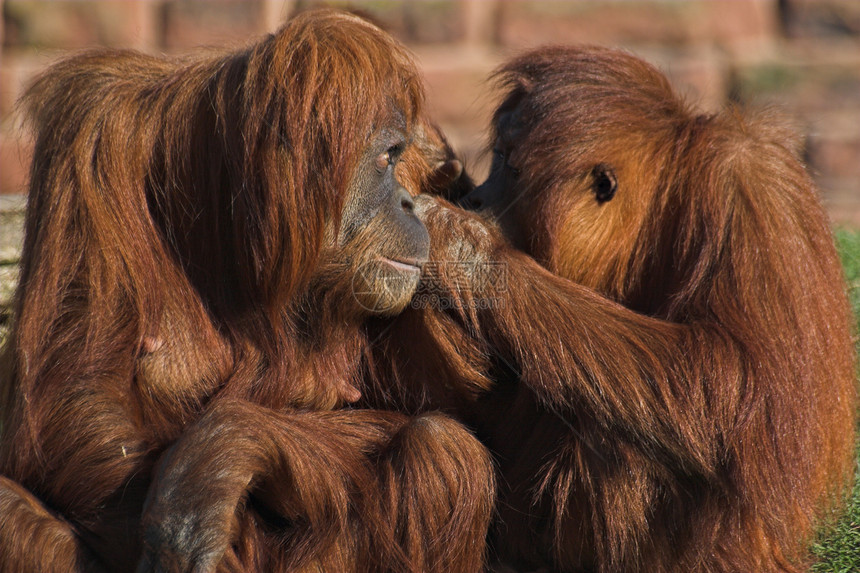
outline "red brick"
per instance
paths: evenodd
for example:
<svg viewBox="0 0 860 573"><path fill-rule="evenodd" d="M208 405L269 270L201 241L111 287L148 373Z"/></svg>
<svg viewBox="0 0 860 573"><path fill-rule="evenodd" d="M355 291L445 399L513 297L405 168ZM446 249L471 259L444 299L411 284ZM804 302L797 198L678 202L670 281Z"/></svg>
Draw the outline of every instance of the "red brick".
<svg viewBox="0 0 860 573"><path fill-rule="evenodd" d="M489 116L488 109L493 102L488 101L489 88L486 82L488 71L479 69L439 69L437 70L425 70L425 77L430 112L440 121L448 121L461 124L484 126Z"/></svg>
<svg viewBox="0 0 860 573"><path fill-rule="evenodd" d="M403 2L396 0L363 1L359 0L297 0L293 3L291 15L303 11L324 7L334 8L354 12L370 20L402 41L408 36Z"/></svg>
<svg viewBox="0 0 860 573"><path fill-rule="evenodd" d="M802 48L797 50L786 49L777 57L751 62L738 62L734 78L733 95L743 101L751 100L756 101L775 102L801 114L818 114L833 110L848 110L857 108L860 104L857 97L860 92L860 53L853 51L845 52L841 50L821 50L816 53L805 52Z"/></svg>
<svg viewBox="0 0 860 573"><path fill-rule="evenodd" d="M821 134L811 137L808 150L810 163L816 173L820 173L822 177L839 179L852 178L860 179L860 135L853 138L841 138L829 136L831 134ZM860 201L860 188L858 188L858 198Z"/></svg>
<svg viewBox="0 0 860 573"><path fill-rule="evenodd" d="M500 53L476 47L445 47L416 49L416 59L424 75L427 88L428 106L431 117L440 124L456 151L465 158L467 166L474 177L481 179L486 175L488 163L482 152L486 145L486 137L492 112L497 102L488 80L489 75L503 61Z"/></svg>
<svg viewBox="0 0 860 573"><path fill-rule="evenodd" d="M32 151L32 144L22 139L11 138L0 134L0 194L21 194L26 192L29 164Z"/></svg>
<svg viewBox="0 0 860 573"><path fill-rule="evenodd" d="M832 218L838 223L860 225L860 133L856 130L860 122L860 101L858 107L853 110L809 114L806 119L810 126L807 144L807 154L810 170L821 188L825 205Z"/></svg>
<svg viewBox="0 0 860 573"><path fill-rule="evenodd" d="M161 36L159 14L159 3L155 0L136 0L129 2L101 2L99 14L101 26L108 45L134 48L144 50L156 50Z"/></svg>
<svg viewBox="0 0 860 573"><path fill-rule="evenodd" d="M457 0L426 0L414 1L392 0L298 0L295 5L297 11L322 6L328 6L352 11L367 17L405 43L414 44L448 43L461 41L465 33L465 23L462 3Z"/></svg>
<svg viewBox="0 0 860 573"><path fill-rule="evenodd" d="M691 9L688 15L693 40L700 43L706 41L735 53L766 50L770 48L779 34L779 26L777 4L776 0L701 0L691 3Z"/></svg>
<svg viewBox="0 0 860 573"><path fill-rule="evenodd" d="M501 3L499 38L504 45L520 48L549 43L586 43L629 46L655 44L675 46L715 44L727 47L744 46L768 41L776 26L775 0L700 0L683 2L677 1L643 0L637 2L616 0L604 2L591 1L571 2L540 0L535 2L511 1Z"/></svg>
<svg viewBox="0 0 860 573"><path fill-rule="evenodd" d="M116 46L127 46L145 48L151 45L154 35L154 5L152 0L141 0L133 2L110 2L91 0L84 0L72 2L55 2L43 0L5 0L4 42L6 46L19 46L39 49L48 48L74 49L97 45Z"/></svg>
<svg viewBox="0 0 860 573"><path fill-rule="evenodd" d="M725 105L729 87L728 79L729 62L721 50L704 48L695 50L635 50L636 54L658 67L669 79L676 91L689 102L704 111L716 111Z"/></svg>
<svg viewBox="0 0 860 573"><path fill-rule="evenodd" d="M492 53L480 50L468 50L464 48L451 47L447 48L416 50L416 60L424 75L430 112L437 120L478 127L482 129L486 127L491 109L495 103L487 79L494 68L501 62L501 58Z"/></svg>
<svg viewBox="0 0 860 573"><path fill-rule="evenodd" d="M4 121L7 117L11 115L16 101L20 93L20 84L17 74L17 69L7 62L8 58L0 58L0 122Z"/></svg>
<svg viewBox="0 0 860 573"><path fill-rule="evenodd" d="M7 49L0 60L0 120L4 123L9 121L15 110L15 104L29 83L53 58L56 54L48 54L44 53L34 54L29 53L25 54Z"/></svg>
<svg viewBox="0 0 860 573"><path fill-rule="evenodd" d="M418 44L437 43L452 43L461 42L465 36L465 23L462 3L451 0L427 0L418 2L403 2L405 33L402 37L405 42Z"/></svg>
<svg viewBox="0 0 860 573"><path fill-rule="evenodd" d="M782 23L787 34L791 37L837 37L842 36L855 37L860 36L860 4L855 0L784 0L781 15Z"/></svg>
<svg viewBox="0 0 860 573"><path fill-rule="evenodd" d="M261 13L261 21L265 31L272 32L284 24L289 17L295 10L295 0L262 0Z"/></svg>
<svg viewBox="0 0 860 573"><path fill-rule="evenodd" d="M498 17L498 0L463 0L464 42L471 44L485 44L495 42L497 33L496 28Z"/></svg>
<svg viewBox="0 0 860 573"><path fill-rule="evenodd" d="M4 25L5 31L5 44L38 48L77 48L97 44L99 39L94 2L59 2L16 0L6 0Z"/></svg>
<svg viewBox="0 0 860 573"><path fill-rule="evenodd" d="M545 0L539 0L534 2L512 1L500 3L499 38L503 45L519 48L551 43L590 43L614 45L657 41L670 44L684 44L690 41L682 13L686 9L678 3L632 2L556 2Z"/></svg>
<svg viewBox="0 0 860 573"><path fill-rule="evenodd" d="M822 201L832 221L837 224L860 227L860 178L834 179L821 178L820 183L822 191Z"/></svg>
<svg viewBox="0 0 860 573"><path fill-rule="evenodd" d="M218 46L244 44L261 35L265 30L263 3L259 0L210 0L206 2L191 0L173 0L164 3L162 15L164 28L163 33L163 45L170 50L181 51L204 46Z"/></svg>

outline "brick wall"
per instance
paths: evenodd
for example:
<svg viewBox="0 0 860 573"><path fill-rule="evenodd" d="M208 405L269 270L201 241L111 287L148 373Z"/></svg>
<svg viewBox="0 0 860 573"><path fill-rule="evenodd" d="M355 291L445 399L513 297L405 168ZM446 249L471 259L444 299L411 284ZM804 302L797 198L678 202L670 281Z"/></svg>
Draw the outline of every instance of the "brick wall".
<svg viewBox="0 0 860 573"><path fill-rule="evenodd" d="M853 0L630 0L607 1L513 0L354 0L326 4L361 10L379 22L412 48L426 76L430 103L435 115L479 179L487 167L480 154L487 118L494 101L485 80L489 72L509 55L538 44L587 42L626 48L659 65L682 91L709 110L731 101L778 104L795 117L806 140L808 162L822 188L823 197L835 221L860 225L860 2ZM95 45L131 47L154 53L180 53L202 45L237 43L276 27L290 12L323 3L315 0L206 0L70 1L0 0L3 18L0 63L0 193L12 194L24 191L30 142L20 130L13 106L23 87L45 64L67 51Z"/></svg>

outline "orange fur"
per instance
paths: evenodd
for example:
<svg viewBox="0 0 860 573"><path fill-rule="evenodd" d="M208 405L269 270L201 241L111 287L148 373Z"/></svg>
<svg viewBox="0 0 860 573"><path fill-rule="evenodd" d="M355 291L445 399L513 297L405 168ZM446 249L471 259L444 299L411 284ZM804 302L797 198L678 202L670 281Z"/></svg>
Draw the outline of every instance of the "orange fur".
<svg viewBox="0 0 860 573"><path fill-rule="evenodd" d="M495 137L504 159L476 197L498 184L517 199L510 208L493 211L500 227L522 252L511 247L479 216L425 200L419 204L431 233L431 258L444 270L425 277L425 286L452 310L420 309L404 313L394 322L424 329L419 339L427 362L413 368L413 408L440 402L476 426L499 463L501 491L492 548L500 560L524 570L674 573L789 572L804 570L814 525L827 516L850 484L857 403L851 319L838 257L815 186L799 160L791 132L771 113L746 114L733 109L707 116L688 108L655 68L627 54L600 48L558 48L531 51L503 67L498 77L505 93L495 119ZM375 360L379 371L397 370L406 355L402 334L381 346ZM617 176L617 192L610 202L595 201L594 166L610 165ZM451 260L474 270L487 262L504 266L506 281L485 281L478 272L452 272ZM463 389L485 386L487 374L496 382L490 392L464 393ZM443 365L460 363L453 373Z"/></svg>
<svg viewBox="0 0 860 573"><path fill-rule="evenodd" d="M372 132L393 123L408 134L421 122L423 89L408 53L387 34L354 16L321 10L300 15L279 31L239 50L175 60L116 50L91 51L59 62L38 79L23 99L36 137L17 305L0 390L3 435L0 444L0 503L11 511L0 520L0 554L17 556L0 564L0 571L129 571L144 553L141 571L161 566L170 570L269 571L303 570L374 571L480 570L493 490L490 463L485 450L458 424L438 416L408 417L389 412L336 410L362 389L358 361L369 342L348 291L351 275L330 262L330 235L338 228L347 191ZM385 229L370 225L352 250L386 243ZM416 480L407 484L393 478L392 467L407 469ZM42 555L42 548L56 540L56 552Z"/></svg>

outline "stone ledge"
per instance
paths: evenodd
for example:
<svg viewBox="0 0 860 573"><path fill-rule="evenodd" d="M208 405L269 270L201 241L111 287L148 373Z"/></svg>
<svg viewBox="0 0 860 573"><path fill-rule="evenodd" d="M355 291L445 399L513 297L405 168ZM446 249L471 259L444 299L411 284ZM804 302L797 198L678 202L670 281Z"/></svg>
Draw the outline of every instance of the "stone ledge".
<svg viewBox="0 0 860 573"><path fill-rule="evenodd" d="M24 214L27 199L21 195L1 195L0 200L0 322L5 322L18 280L18 264L20 257L23 240Z"/></svg>

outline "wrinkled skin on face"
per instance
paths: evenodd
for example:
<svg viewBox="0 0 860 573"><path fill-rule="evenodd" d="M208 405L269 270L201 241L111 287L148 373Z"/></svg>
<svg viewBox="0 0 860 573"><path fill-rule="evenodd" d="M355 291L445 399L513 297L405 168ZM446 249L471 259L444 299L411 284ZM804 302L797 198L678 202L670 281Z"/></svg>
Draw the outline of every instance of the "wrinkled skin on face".
<svg viewBox="0 0 860 573"><path fill-rule="evenodd" d="M426 228L416 215L412 195L401 183L396 174L397 165L409 145L407 135L398 127L384 128L372 136L369 144L358 162L346 198L339 227L331 233L325 258L334 272L341 276L338 282L346 281L338 291L347 298L342 302L359 314L393 315L403 310L409 302L419 283L421 266L426 262L429 250L429 236ZM348 273L348 281L341 273ZM342 289L349 289L348 296Z"/></svg>

